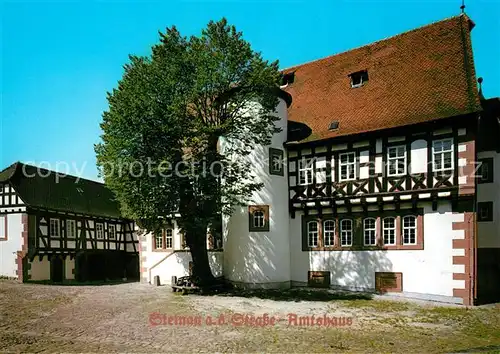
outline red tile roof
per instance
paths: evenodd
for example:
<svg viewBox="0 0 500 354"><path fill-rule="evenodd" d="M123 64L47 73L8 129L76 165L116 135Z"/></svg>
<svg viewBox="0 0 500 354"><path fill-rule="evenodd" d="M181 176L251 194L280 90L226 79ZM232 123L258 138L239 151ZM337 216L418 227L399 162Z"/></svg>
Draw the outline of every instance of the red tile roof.
<svg viewBox="0 0 500 354"><path fill-rule="evenodd" d="M470 31L474 25L465 14L431 24L378 42L329 57L286 69L285 73L295 72L294 82L284 89L292 95L293 101L288 113L289 120L304 123L312 129L312 135L301 141L311 141L372 131L419 123L479 111L480 105L475 76L470 37ZM352 89L348 74L368 69L369 80L364 86ZM328 128L331 121L339 121L339 129L329 132Z"/></svg>

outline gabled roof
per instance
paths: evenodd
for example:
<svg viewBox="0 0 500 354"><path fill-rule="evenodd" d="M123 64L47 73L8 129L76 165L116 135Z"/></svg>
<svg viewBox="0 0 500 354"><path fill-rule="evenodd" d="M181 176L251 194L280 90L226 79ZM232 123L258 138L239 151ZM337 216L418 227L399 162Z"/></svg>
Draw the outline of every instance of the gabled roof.
<svg viewBox="0 0 500 354"><path fill-rule="evenodd" d="M117 218L121 218L119 205L115 199L113 194L104 184L97 182L72 176L59 174L57 172L17 162L0 172L0 183L9 182L24 202L30 207L39 208L97 216Z"/></svg>
<svg viewBox="0 0 500 354"><path fill-rule="evenodd" d="M365 46L284 70L284 74L294 72L294 82L283 89L292 95L293 102L288 111L288 120L305 124L312 129L312 134L301 141L311 141L414 124L481 111L475 76L470 38L470 31L474 25L465 14L447 19ZM360 87L352 89L349 75L364 70L368 70L368 82ZM328 131L331 121L339 121L339 128L334 131Z"/></svg>

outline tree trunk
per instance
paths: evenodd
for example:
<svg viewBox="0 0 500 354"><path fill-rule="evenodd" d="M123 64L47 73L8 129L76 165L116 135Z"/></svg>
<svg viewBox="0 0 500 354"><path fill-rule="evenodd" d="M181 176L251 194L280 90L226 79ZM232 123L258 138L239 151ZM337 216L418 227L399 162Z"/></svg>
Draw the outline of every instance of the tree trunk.
<svg viewBox="0 0 500 354"><path fill-rule="evenodd" d="M215 282L215 278L212 273L209 262L207 248L206 236L207 237L206 227L205 230L191 230L186 233L186 242L190 250L192 258L193 266L193 275L200 284L196 284L200 286L205 286L213 284Z"/></svg>
<svg viewBox="0 0 500 354"><path fill-rule="evenodd" d="M207 286L215 283L215 278L212 273L209 263L207 248L207 228L217 210L217 201L220 196L217 189L217 178L211 174L203 174L198 180L185 178L181 179L180 188L180 202L179 206L180 220L180 225L184 232L186 243L190 250L193 264L193 276L200 286ZM208 148L203 155L206 159L208 167L213 162L218 160L217 149L217 143L218 139L215 135L209 138ZM211 200L206 196L212 196ZM196 184L196 188L192 187Z"/></svg>

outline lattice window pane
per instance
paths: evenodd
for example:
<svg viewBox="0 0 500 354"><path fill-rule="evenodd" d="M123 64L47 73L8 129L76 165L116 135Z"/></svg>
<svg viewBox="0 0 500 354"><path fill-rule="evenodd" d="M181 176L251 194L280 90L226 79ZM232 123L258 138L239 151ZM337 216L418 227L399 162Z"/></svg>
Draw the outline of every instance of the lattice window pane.
<svg viewBox="0 0 500 354"><path fill-rule="evenodd" d="M155 234L155 245L157 249L162 249L163 247L163 237L161 233L162 232Z"/></svg>
<svg viewBox="0 0 500 354"><path fill-rule="evenodd" d="M364 219L364 241L365 245L376 245L376 220L372 218L366 218L368 219Z"/></svg>
<svg viewBox="0 0 500 354"><path fill-rule="evenodd" d="M335 222L332 220L328 220L324 222L324 240L325 246L332 246L334 245L335 231Z"/></svg>
<svg viewBox="0 0 500 354"><path fill-rule="evenodd" d="M307 225L308 241L308 245L311 247L317 247L318 245L318 222L316 221L309 221Z"/></svg>
<svg viewBox="0 0 500 354"><path fill-rule="evenodd" d="M414 216L405 216L403 219L403 244L416 244L416 234L417 228L416 217Z"/></svg>
<svg viewBox="0 0 500 354"><path fill-rule="evenodd" d="M384 244L389 245L394 245L395 243L396 228L395 225L395 218L391 217L383 219L383 230Z"/></svg>
<svg viewBox="0 0 500 354"><path fill-rule="evenodd" d="M165 238L166 248L172 248L173 246L173 230L171 229L167 229L165 232Z"/></svg>
<svg viewBox="0 0 500 354"><path fill-rule="evenodd" d="M344 219L345 220L341 220L340 224L341 228L341 246L351 246L352 244L352 220Z"/></svg>

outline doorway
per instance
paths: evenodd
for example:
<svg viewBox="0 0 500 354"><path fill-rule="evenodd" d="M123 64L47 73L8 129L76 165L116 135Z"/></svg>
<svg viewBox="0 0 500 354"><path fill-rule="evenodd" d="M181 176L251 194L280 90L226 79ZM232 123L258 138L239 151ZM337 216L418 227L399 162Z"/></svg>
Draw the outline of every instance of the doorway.
<svg viewBox="0 0 500 354"><path fill-rule="evenodd" d="M63 260L61 257L57 256L56 257L52 257L51 262L51 281L54 282L62 282L63 280L63 275L64 269Z"/></svg>

